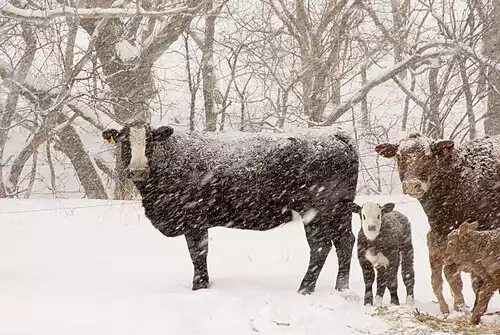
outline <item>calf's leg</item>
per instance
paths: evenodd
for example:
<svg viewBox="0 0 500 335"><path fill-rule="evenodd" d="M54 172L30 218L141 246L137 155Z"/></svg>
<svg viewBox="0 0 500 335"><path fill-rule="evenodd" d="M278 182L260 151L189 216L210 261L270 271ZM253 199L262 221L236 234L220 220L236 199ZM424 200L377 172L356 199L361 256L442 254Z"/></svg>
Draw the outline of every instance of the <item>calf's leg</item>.
<svg viewBox="0 0 500 335"><path fill-rule="evenodd" d="M366 258L364 252L366 251L363 249L358 249L358 258L362 271L365 287L364 305L373 305L373 285L375 278L375 272L372 264Z"/></svg>
<svg viewBox="0 0 500 335"><path fill-rule="evenodd" d="M396 305L400 305L398 294L397 292L398 288L398 282L397 278L400 261L400 255L398 251L395 255L391 255L390 262L388 267L386 271L386 275L387 287L390 293L391 300L391 304Z"/></svg>
<svg viewBox="0 0 500 335"><path fill-rule="evenodd" d="M193 265L194 271L192 290L204 289L209 287L209 278L207 265L208 245L208 230L198 230L192 232L186 233L185 236L188 248Z"/></svg>
<svg viewBox="0 0 500 335"><path fill-rule="evenodd" d="M406 305L414 305L414 287L415 283L414 260L414 252L412 243L410 234L410 236L405 237L402 248L401 253L401 271L402 279L406 289Z"/></svg>
<svg viewBox="0 0 500 335"><path fill-rule="evenodd" d="M496 287L491 278L488 277L484 278L484 281L478 293L477 299L477 303L473 310L470 322L473 324L478 324L482 315L486 312L490 300L496 290Z"/></svg>
<svg viewBox="0 0 500 335"><path fill-rule="evenodd" d="M387 287L387 272L385 268L385 267L380 266L376 268L377 277L376 282L377 280L377 286L375 300L374 304L377 305L382 305L383 298L385 291Z"/></svg>

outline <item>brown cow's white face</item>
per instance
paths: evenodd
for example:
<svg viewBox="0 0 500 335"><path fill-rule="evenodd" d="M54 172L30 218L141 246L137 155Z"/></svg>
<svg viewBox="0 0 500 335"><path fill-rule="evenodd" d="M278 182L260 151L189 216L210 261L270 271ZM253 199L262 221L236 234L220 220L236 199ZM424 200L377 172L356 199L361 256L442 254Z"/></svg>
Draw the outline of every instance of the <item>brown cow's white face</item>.
<svg viewBox="0 0 500 335"><path fill-rule="evenodd" d="M431 181L431 174L436 171L439 156L446 155L453 149L454 141L435 141L425 136L418 134L412 134L401 140L399 144L383 143L376 146L375 150L384 157L389 158L395 158L397 167L402 185L403 193L418 199L422 197L432 186Z"/></svg>

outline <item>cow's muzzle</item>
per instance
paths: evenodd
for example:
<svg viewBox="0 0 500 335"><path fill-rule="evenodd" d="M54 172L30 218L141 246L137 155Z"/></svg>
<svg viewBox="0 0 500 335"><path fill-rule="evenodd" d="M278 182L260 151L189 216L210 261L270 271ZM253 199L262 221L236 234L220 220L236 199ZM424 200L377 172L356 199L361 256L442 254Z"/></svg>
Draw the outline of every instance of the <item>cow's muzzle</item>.
<svg viewBox="0 0 500 335"><path fill-rule="evenodd" d="M133 169L135 170L128 169L127 172L127 178L132 180L133 181L144 181L149 175L149 169L147 168L145 169L139 169L141 170Z"/></svg>
<svg viewBox="0 0 500 335"><path fill-rule="evenodd" d="M427 184L417 179L411 179L413 180L404 181L402 184L403 189L403 193L415 198L420 198L427 190Z"/></svg>

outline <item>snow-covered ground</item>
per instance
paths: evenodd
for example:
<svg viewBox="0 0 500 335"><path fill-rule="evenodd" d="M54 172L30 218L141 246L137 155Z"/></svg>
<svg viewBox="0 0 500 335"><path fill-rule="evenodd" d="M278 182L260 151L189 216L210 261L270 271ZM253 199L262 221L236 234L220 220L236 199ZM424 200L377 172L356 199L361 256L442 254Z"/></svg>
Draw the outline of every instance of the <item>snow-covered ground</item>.
<svg viewBox="0 0 500 335"><path fill-rule="evenodd" d="M362 306L363 282L355 251L353 255L350 292L338 293L333 289L337 268L336 254L332 251L319 280L316 292L310 296L301 296L296 292L307 266L308 248L301 225L294 223L266 232L241 231L222 228L210 230L209 270L213 286L208 290L191 292L192 267L183 237L166 239L145 219L142 208L138 202L71 200L0 200L0 333L86 333L96 333L247 334L338 334L387 333L395 324L376 313L373 307ZM439 310L432 293L425 237L428 227L425 216L418 203L405 197L378 196L374 197L359 197L358 201L397 202L396 208L409 216L412 222L416 272L416 306L420 311L438 315ZM473 296L468 275L463 275L466 302L472 306ZM497 294L490 303L489 313L500 309L500 299ZM483 316L484 322L500 322L500 316ZM353 229L356 235L359 228L359 219L353 216ZM449 289L445 284L445 294L450 305L452 301ZM404 302L404 287L400 281L400 300ZM408 328L407 334L419 331ZM388 304L388 292L383 303Z"/></svg>

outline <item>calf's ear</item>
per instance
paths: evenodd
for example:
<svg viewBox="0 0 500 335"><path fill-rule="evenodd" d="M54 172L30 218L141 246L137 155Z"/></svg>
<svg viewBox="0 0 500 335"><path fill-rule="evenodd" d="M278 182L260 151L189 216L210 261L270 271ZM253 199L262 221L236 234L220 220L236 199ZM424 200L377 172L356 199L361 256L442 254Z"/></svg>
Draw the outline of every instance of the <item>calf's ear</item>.
<svg viewBox="0 0 500 335"><path fill-rule="evenodd" d="M395 157L399 146L399 144L386 143L382 143L375 146L375 151L380 155L386 158L391 158Z"/></svg>
<svg viewBox="0 0 500 335"><path fill-rule="evenodd" d="M454 146L454 141L450 140L440 140L432 143L431 148L432 151L435 155L444 156L448 154L453 150Z"/></svg>
<svg viewBox="0 0 500 335"><path fill-rule="evenodd" d="M459 228L459 233L462 233L473 230L477 230L479 225L477 220L471 223L467 221L466 221L462 223Z"/></svg>
<svg viewBox="0 0 500 335"><path fill-rule="evenodd" d="M393 203L387 203L383 205L381 209L382 211L382 213L387 213L392 212L395 206L395 204Z"/></svg>
<svg viewBox="0 0 500 335"><path fill-rule="evenodd" d="M350 204L349 202L349 207L352 213L360 214L361 212L361 206L360 206L357 204L353 202L351 202Z"/></svg>
<svg viewBox="0 0 500 335"><path fill-rule="evenodd" d="M152 133L152 137L153 141L165 141L173 134L174 130L172 127L168 126L162 126L158 128L153 130Z"/></svg>
<svg viewBox="0 0 500 335"><path fill-rule="evenodd" d="M102 136L104 139L112 144L116 144L120 136L120 132L118 130L114 129L107 129L102 132Z"/></svg>

